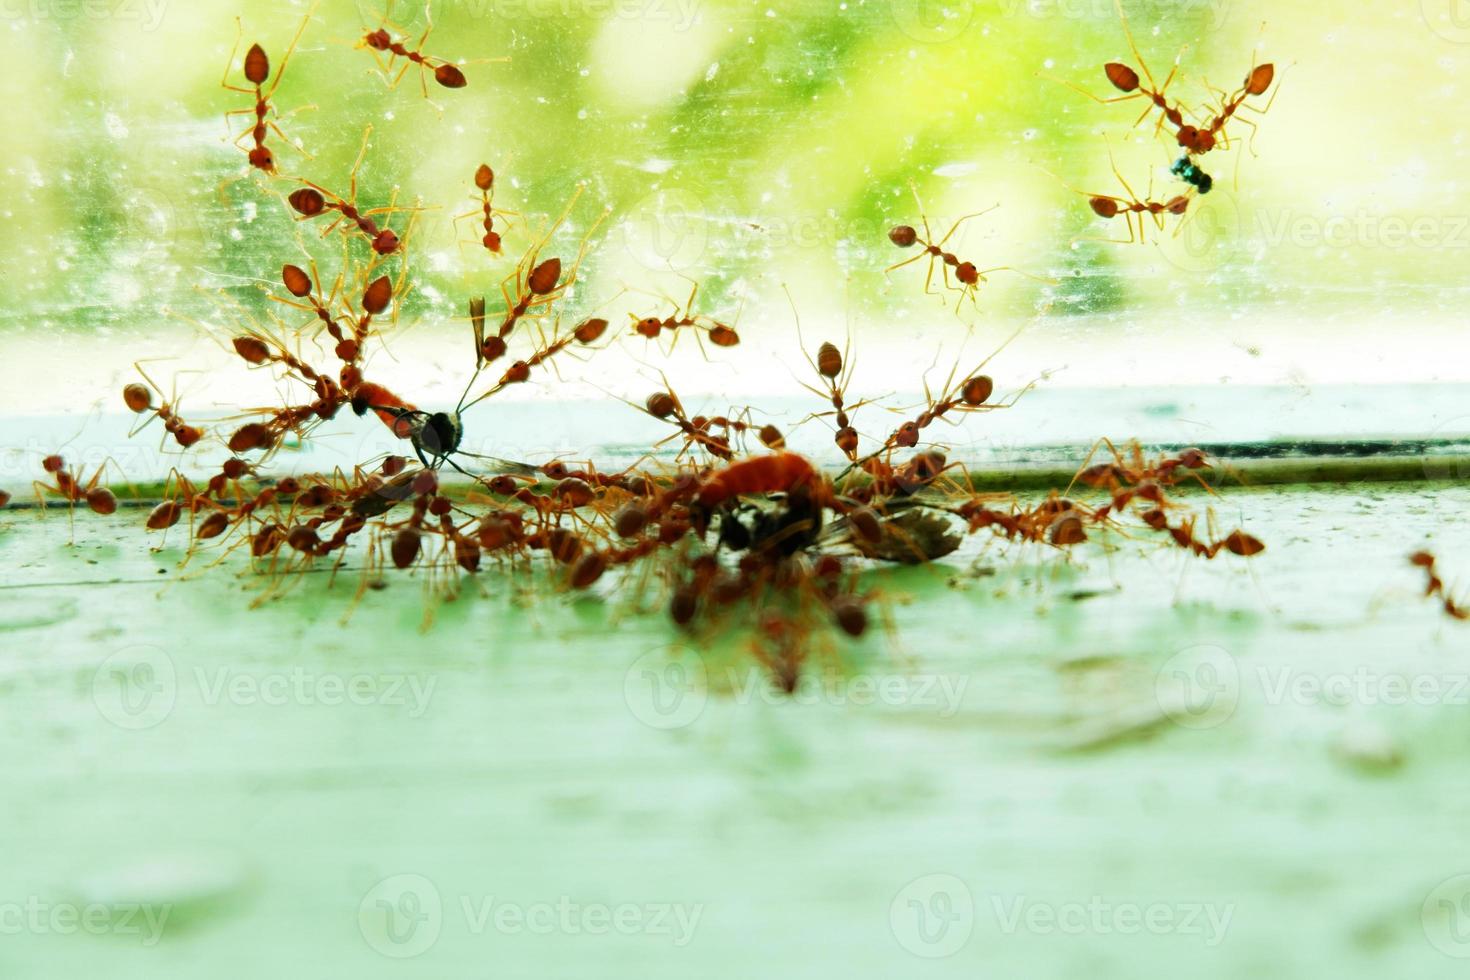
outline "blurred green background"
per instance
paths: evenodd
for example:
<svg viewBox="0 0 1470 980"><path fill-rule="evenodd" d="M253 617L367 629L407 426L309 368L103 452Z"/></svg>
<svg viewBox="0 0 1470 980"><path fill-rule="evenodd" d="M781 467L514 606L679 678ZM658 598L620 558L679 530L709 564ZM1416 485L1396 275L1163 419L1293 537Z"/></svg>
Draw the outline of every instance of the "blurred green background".
<svg viewBox="0 0 1470 980"><path fill-rule="evenodd" d="M413 237L394 381L454 390L463 367L463 303L474 291L492 294L530 238L524 226L507 233L507 257L494 261L474 244L475 224L450 219L473 206L471 175L482 160L497 169L497 205L530 215L533 231L559 210L579 181L589 185L556 247L567 255L603 206L612 209L567 312L599 311L617 323L668 304L626 286L684 299L687 275L704 282L701 311L740 317L746 344L717 367L682 351L684 384L714 392L795 357L786 282L808 330L834 337L849 329L886 386L915 388L937 345L979 323L991 345L1040 310L1045 313L1011 353L1015 377L1064 369L1063 383L1094 386L1228 380L1272 384L1465 379L1461 317L1470 230L1460 188L1467 150L1457 127L1470 60L1470 23L1449 0L1393 4L1271 4L1241 0L1128 4L1141 51L1160 78L1183 47L1183 77L1169 90L1197 108L1211 97L1206 83L1234 87L1255 57L1276 62L1281 90L1249 154L1242 141L1205 159L1219 183L1178 234L1135 248L1073 240L1122 234L1063 184L1118 194L1107 147L1138 193L1173 194L1171 141L1130 126L1141 105L1099 106L1054 78L1110 95L1100 64L1132 58L1111 0L766 4L713 0L434 0L428 53L456 60L511 58L465 66L469 87L422 96L413 73L392 92L354 41L383 15L378 0L323 0L274 99L283 112L310 105L281 125L313 158L275 144L283 172L342 188L366 125L374 126L359 199L366 205L397 198L427 206ZM8 294L0 335L21 377L5 391L7 413L62 410L114 395L135 357L177 357L162 376L215 364L221 352L183 317L228 325L218 290L256 311L268 308L259 286L306 249L335 262L311 226L294 224L281 196L295 185L246 172L244 152L230 145L223 113L250 101L219 86L241 17L245 44L259 40L276 62L307 10L306 3L141 0L12 0L0 14L9 153L0 174L8 243L0 263ZM882 232L917 217L906 183L914 180L937 233L957 216L999 203L1001 208L964 226L952 243L963 258L1056 279L1055 286L1001 271L957 317L921 289L922 263L882 276L901 254ZM397 3L393 16L415 35L426 21L423 7ZM770 386L796 390L786 370Z"/></svg>

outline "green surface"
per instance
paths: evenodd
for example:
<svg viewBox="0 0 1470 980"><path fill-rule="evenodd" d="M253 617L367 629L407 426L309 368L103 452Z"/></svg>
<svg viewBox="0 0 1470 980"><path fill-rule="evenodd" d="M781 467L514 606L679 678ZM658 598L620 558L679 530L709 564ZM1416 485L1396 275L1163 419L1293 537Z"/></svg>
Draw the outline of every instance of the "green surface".
<svg viewBox="0 0 1470 980"><path fill-rule="evenodd" d="M177 550L149 553L135 511L110 520L79 516L72 548L61 511L0 513L0 629L8 827L0 848L0 976L27 977L1048 976L1454 976L1463 971L1467 851L1462 813L1468 631L1419 598L1407 551L1434 543L1451 577L1470 535L1444 523L1470 501L1465 486L1379 485L1326 490L1234 490L1216 507L1270 544L1259 560L1194 564L1142 540L1079 548L1070 567L1041 555L997 550L880 578L895 630L825 658L834 671L826 691L783 700L749 686L743 657L691 650L660 616L631 613L615 596L573 599L488 571L421 634L422 592L399 576L340 624L354 581L307 575L286 599L250 609L263 583L225 568L176 581ZM94 902L113 916L86 929L66 917ZM380 899L398 909L398 943L386 935Z"/></svg>

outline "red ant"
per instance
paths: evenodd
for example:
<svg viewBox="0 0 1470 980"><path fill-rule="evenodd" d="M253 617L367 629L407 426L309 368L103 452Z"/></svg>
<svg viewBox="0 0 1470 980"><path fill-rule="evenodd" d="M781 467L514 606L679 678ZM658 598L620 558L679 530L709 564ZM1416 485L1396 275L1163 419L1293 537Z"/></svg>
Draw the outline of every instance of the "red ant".
<svg viewBox="0 0 1470 980"><path fill-rule="evenodd" d="M499 256L502 251L500 234L494 230L494 219L497 214L503 217L520 217L519 213L493 207L495 173L488 164L481 164L477 169L474 176L474 183L479 192L480 207L457 216L453 219L455 223L466 218L480 215L484 233L481 239L482 246L493 255Z"/></svg>
<svg viewBox="0 0 1470 980"><path fill-rule="evenodd" d="M657 317L638 318L635 314L628 314L634 322L634 333L648 340L656 340L664 330L674 335L676 341L679 328L691 328L703 354L703 345L700 339L700 330L706 334L711 343L718 347L733 347L741 342L737 331L732 327L710 317L692 314L692 310L699 288L699 283L691 279L692 288L689 298L681 309L676 303L673 312L661 319Z"/></svg>
<svg viewBox="0 0 1470 980"><path fill-rule="evenodd" d="M727 461L734 460L734 453L730 446L728 435L724 436L709 433L710 420L703 416L690 417L666 377L661 374L664 385L663 389L652 393L644 400L643 410L654 418L670 422L678 428L684 439L684 447L680 455L697 445L716 458ZM670 436L655 444L655 448L676 437Z"/></svg>
<svg viewBox="0 0 1470 980"><path fill-rule="evenodd" d="M270 298L281 304L312 313L337 343L335 351L340 359L349 363L356 360L358 354L357 343L346 338L331 308L343 286L343 276L339 275L330 294L324 297L314 262L310 273L292 264L283 264L281 280L288 292L297 299L307 301L300 303L270 294ZM392 287L389 281L388 288L391 295Z"/></svg>
<svg viewBox="0 0 1470 980"><path fill-rule="evenodd" d="M477 368L453 417L457 425L460 413L509 386L528 382L532 370L568 348L575 342L586 346L596 341L607 327L606 320L592 319L583 322L572 332L547 339L541 331L540 343L528 358L513 362L505 371L497 383L478 397L468 402L464 401L483 367L484 362ZM500 338L483 339L483 298L471 300L471 312L476 334L477 350L483 350ZM502 349L491 345L491 351ZM485 363L493 358L485 357Z"/></svg>
<svg viewBox="0 0 1470 980"><path fill-rule="evenodd" d="M956 305L956 310L967 296L975 303L979 285L987 281L987 274L999 271L1010 271L1041 281L1051 281L1043 277L1035 276L1007 266L979 270L973 262L959 260L955 254L945 250L944 246L964 222L995 210L999 205L966 215L957 219L943 238L935 243L916 188L911 182L910 187L920 214L925 234L921 237L913 226L899 225L889 230L888 239L899 248L908 248L918 244L922 246L921 251L913 257L894 264L884 270L885 276L891 277L891 272L914 262L929 258L925 282L925 294L932 293L932 274L938 261L946 289L957 290L960 295ZM950 286L949 273L952 268L959 287Z"/></svg>
<svg viewBox="0 0 1470 980"><path fill-rule="evenodd" d="M492 361L506 353L506 339L519 321L541 307L551 307L576 280L578 271L589 247L590 239L609 212L605 210L583 237L579 251L566 276L562 275L562 262L559 256L540 261L540 255L554 233L565 221L584 188L579 185L566 207L551 227L522 257L514 271L502 280L501 287L505 310L498 332L494 337L483 337L483 300L479 301L481 320L477 327L477 373L486 361Z"/></svg>
<svg viewBox="0 0 1470 980"><path fill-rule="evenodd" d="M225 114L227 123L232 116L252 115L256 121L233 141L237 148L249 137L254 144L248 151L249 164L269 175L276 174L275 157L265 143L268 127L284 140L290 141L275 122L267 120L267 114L275 108L269 103L281 81L290 58L316 9L315 2L302 21L278 67L275 77L268 90L261 89L270 74L269 58L257 42L248 49L243 62L243 73L253 87L244 87L230 84L227 79L243 34L243 26L237 17L237 38L221 80L221 86L227 90L253 96L253 107L228 110Z"/></svg>
<svg viewBox="0 0 1470 980"><path fill-rule="evenodd" d="M829 412L815 413L807 418L822 418L831 415L836 426L834 442L842 453L852 462L856 461L860 435L851 423L851 417L860 408L869 403L865 400L850 406L846 404L845 395L854 366L849 357L851 341L850 335L842 351L828 341L819 346L815 360L807 351L801 336L800 320L793 300L788 289L787 294L797 327L798 343L807 362L822 380L825 390L799 381L804 388L829 402L833 410Z"/></svg>
<svg viewBox="0 0 1470 980"><path fill-rule="evenodd" d="M1113 173L1125 190L1127 197L1082 191L1061 180L1063 185L1087 198L1092 211L1099 217L1111 219L1123 214L1129 233L1128 240L1079 238L1075 241L1093 240L1116 244L1145 244L1147 240L1145 216L1151 218L1158 229L1163 230L1163 214L1185 215L1194 196L1194 190L1174 196L1163 202L1150 199L1140 200L1122 175L1109 147L1109 158ZM1182 223L1175 230L1176 236L1183 227ZM1135 234L1135 218L1138 226Z"/></svg>
<svg viewBox="0 0 1470 980"><path fill-rule="evenodd" d="M52 493L67 500L69 524L74 534L74 510L77 503L84 502L91 511L104 516L116 513L118 502L112 490L99 484L107 465L99 466L90 479L83 483L80 473L73 475L66 467L65 461L59 454L45 456L42 463L43 470L51 475L55 483L49 484L34 480L32 486L36 493L38 503L44 511L46 493Z"/></svg>
<svg viewBox="0 0 1470 980"><path fill-rule="evenodd" d="M1178 525L1170 525L1162 508L1155 507L1139 516L1152 530L1168 532L1176 545L1206 560L1212 560L1222 549L1242 557L1250 557L1265 551L1265 544L1253 536L1241 530L1235 530L1222 539L1201 541L1193 533L1198 518L1192 516Z"/></svg>
<svg viewBox="0 0 1470 980"><path fill-rule="evenodd" d="M459 67L445 60L423 54L423 46L433 28L429 4L425 4L427 26L412 50L385 28L389 25L387 9L378 28L366 32L356 46L372 50L390 89L396 88L410 68L418 65L424 98L429 97L425 72L431 72L439 85L453 90L467 86L467 79ZM405 63L396 76L389 79L395 58L405 58ZM505 62L509 58L483 59L487 62ZM380 54L389 54L387 65L383 64ZM391 11L391 1L388 6Z"/></svg>
<svg viewBox="0 0 1470 980"><path fill-rule="evenodd" d="M1221 110L1204 127L1185 122L1180 105L1171 105L1163 95L1179 70L1178 56L1162 87L1157 85L1136 44L1120 0L1115 0L1115 5L1131 50L1149 84L1143 85L1136 70L1122 63L1110 62L1104 65L1105 74L1114 87L1125 94L1117 97L1100 98L1069 82L1063 83L1102 104L1111 104L1145 97L1151 104L1134 124L1141 123L1156 107L1161 113L1154 132L1160 131L1166 121L1175 128L1176 144L1192 155L1208 153L1222 142L1221 133L1226 123L1234 116L1246 98L1264 94L1274 80L1274 66L1269 63L1251 67L1241 89L1233 95L1222 95Z"/></svg>
<svg viewBox="0 0 1470 980"><path fill-rule="evenodd" d="M123 390L123 398L127 407L136 414L143 415L151 412L147 418L128 434L132 437L156 417L162 421L167 435L171 435L179 446L186 449L198 443L204 434L204 429L184 423L169 400L163 399L162 390L141 367L141 363L135 363L135 367L147 382L147 386L136 382L127 384ZM162 402L155 408L153 403L153 391L157 391Z"/></svg>
<svg viewBox="0 0 1470 980"><path fill-rule="evenodd" d="M1118 62L1109 62L1104 65L1104 72L1109 82L1125 95L1103 99L1064 79L1063 84L1101 104L1113 104L1141 98L1147 99L1151 103L1135 122L1135 126L1142 122L1156 108L1162 112L1156 127L1156 134L1166 120L1178 130L1179 145L1187 148L1190 144L1185 137L1185 130L1195 130L1184 122L1181 105L1170 105L1164 94L1179 71L1179 56L1175 58L1174 63L1162 86L1158 85L1135 43L1128 20L1119 0L1115 0L1115 6L1130 48L1149 84L1144 85L1133 68Z"/></svg>
<svg viewBox="0 0 1470 980"><path fill-rule="evenodd" d="M1173 455L1165 455L1152 465L1144 460L1141 447L1135 442L1131 448L1131 456L1128 461L1110 439L1104 437L1094 445L1074 478L1074 482L1116 493L1121 489L1136 488L1149 483L1174 487L1183 477L1192 477L1208 492L1213 493L1198 471L1214 468L1208 457L1200 448L1186 448ZM1097 450L1105 446L1115 462L1089 465Z"/></svg>
<svg viewBox="0 0 1470 980"><path fill-rule="evenodd" d="M1414 566L1424 568L1427 578L1425 597L1437 597L1441 601L1444 612L1452 618L1463 620L1470 619L1470 610L1459 604L1448 592L1443 581L1437 573L1436 567L1437 561L1434 555L1427 551L1417 551L1410 556L1409 560Z"/></svg>
<svg viewBox="0 0 1470 980"><path fill-rule="evenodd" d="M297 220L308 220L334 210L339 214L322 232L324 238L344 221L353 224L370 241L373 252L380 256L390 255L400 249L400 237L389 228L380 228L373 219L374 215L417 210L413 208L396 207L392 202L386 206L359 211L356 203L358 173L365 157L372 128L369 124L364 134L361 148L350 174L349 196L345 199L317 184L303 179L304 186L288 195L288 203L302 217Z"/></svg>
<svg viewBox="0 0 1470 980"><path fill-rule="evenodd" d="M1275 92L1264 107L1258 109L1244 104L1247 98L1264 95L1274 80L1274 65L1270 63L1252 66L1239 89L1233 95L1216 90L1221 100L1219 109L1206 126L1196 131L1195 145L1189 149L1193 153L1207 152L1219 143L1228 146L1228 138L1223 132L1225 125L1233 118L1251 127L1253 141L1256 123L1237 114L1241 108L1247 108L1263 114L1274 104Z"/></svg>

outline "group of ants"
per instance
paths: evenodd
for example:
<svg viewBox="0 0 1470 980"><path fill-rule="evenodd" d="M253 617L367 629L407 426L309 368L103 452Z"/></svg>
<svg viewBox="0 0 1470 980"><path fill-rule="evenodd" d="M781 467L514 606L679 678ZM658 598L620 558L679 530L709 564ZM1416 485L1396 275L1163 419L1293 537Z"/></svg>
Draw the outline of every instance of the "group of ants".
<svg viewBox="0 0 1470 980"><path fill-rule="evenodd" d="M1095 531L1151 533L1195 558L1257 555L1264 543L1240 529L1221 536L1201 531L1198 514L1175 499L1180 484L1207 485L1212 461L1198 448L1147 457L1101 440L1107 462L1087 461L1068 487L1027 503L1009 495L977 494L966 471L930 438L935 423L1009 407L982 368L949 378L885 437L859 432L853 416L877 400L850 401L851 352L827 341L804 353L812 374L805 386L825 404L805 420L827 423L845 466L829 470L790 450L775 424L756 425L751 408L721 416L690 414L667 381L634 407L669 426L674 458L609 472L556 459L535 466L482 456L463 448L463 415L471 406L532 379L568 351L596 352L611 326L605 318L587 317L565 332L555 309L575 282L600 217L570 262L545 254L582 190L501 280L501 308L492 316L482 296L467 302L476 365L454 412L421 410L366 374L367 351L382 335L383 317L408 288L405 248L417 207L357 205L357 174L369 145L365 136L345 197L309 180L278 175L272 135L287 143L272 98L313 12L308 12L272 78L266 50L254 43L243 57L244 86L230 82L234 51L221 86L253 102L225 114L253 119L235 143L264 178L296 184L284 199L299 222L325 219L322 235L343 234L343 269L329 290L316 269L284 264L272 299L306 321L293 328L275 315L270 327L240 309L228 344L247 366L295 383L312 397L255 412L248 422L216 435L185 421L151 378L125 385L122 399L143 425L156 418L180 451L220 438L232 455L202 483L174 469L145 526L159 533L186 521L190 540L186 563L202 547L247 548L255 568L270 573L272 596L319 561L340 569L353 542L365 542L359 598L383 584L386 567L420 572L431 594L449 598L486 560L518 562L543 552L568 590L589 590L613 570L640 566L642 588L656 587L674 623L687 630L714 630L738 615L753 623L755 654L788 689L794 687L814 630L827 624L855 638L869 631L873 590L860 572L874 562L917 564L943 558L973 532L1062 551L1081 544ZM1225 127L1273 84L1272 64L1253 65L1239 88L1200 116L1167 99L1179 63L1160 86L1127 35L1142 73L1115 61L1103 69L1120 94L1102 103L1140 99L1172 129L1183 154L1170 170L1191 188L1163 202L1089 193L1090 208L1102 218L1126 217L1130 242L1143 240L1144 219L1185 213L1193 196L1212 190L1200 160L1229 142ZM344 409L382 422L405 450L329 474L267 477L262 470L288 438L298 439ZM391 88L416 68L426 99L429 79L450 90L469 84L459 65L424 53L428 29L413 43L385 19L358 41L374 55ZM945 249L956 227L937 242L923 220L888 231L893 246L921 251L885 271L927 259L926 294L939 268L944 290L972 301L987 271ZM690 335L721 349L741 343L735 326L694 310L697 284L687 303L662 317L630 315L635 336ZM36 491L107 516L119 507L99 468L89 479L50 454ZM483 164L473 174L476 208L462 216L481 225L477 245L497 259L511 213L494 205L495 172ZM334 366L312 364L300 350L326 333ZM1430 555L1413 556L1442 593ZM396 279L381 268L396 256L402 264ZM441 481L447 467L468 482ZM1095 492L1097 503L1080 500L1079 487ZM1469 616L1445 596L1447 612ZM401 234L388 224L406 213Z"/></svg>

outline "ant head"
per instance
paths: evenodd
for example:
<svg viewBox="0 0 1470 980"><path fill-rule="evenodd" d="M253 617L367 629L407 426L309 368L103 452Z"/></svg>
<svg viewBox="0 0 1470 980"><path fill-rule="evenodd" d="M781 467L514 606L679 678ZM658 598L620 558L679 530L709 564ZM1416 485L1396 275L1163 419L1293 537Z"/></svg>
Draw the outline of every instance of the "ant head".
<svg viewBox="0 0 1470 980"><path fill-rule="evenodd" d="M275 174L275 167L273 153L264 144L250 149L248 156L250 165L268 174Z"/></svg>
<svg viewBox="0 0 1470 980"><path fill-rule="evenodd" d="M955 267L955 274L957 279L963 284L971 286L976 285L978 281L978 271L975 265L971 262L965 261Z"/></svg>
<svg viewBox="0 0 1470 980"><path fill-rule="evenodd" d="M269 59L259 43L252 45L248 50L243 63L244 73L248 81L258 86L264 83L269 78Z"/></svg>
<svg viewBox="0 0 1470 980"><path fill-rule="evenodd" d="M496 255L501 254L501 236L497 233L492 231L486 233L482 239L482 243L487 250Z"/></svg>
<svg viewBox="0 0 1470 980"><path fill-rule="evenodd" d="M903 248L910 247L916 243L918 238L915 228L908 225L901 225L891 228L887 235L892 243Z"/></svg>
<svg viewBox="0 0 1470 980"><path fill-rule="evenodd" d="M387 29L379 28L367 33L362 40L361 44L379 51L384 51L388 49L393 41Z"/></svg>
<svg viewBox="0 0 1470 980"><path fill-rule="evenodd" d="M1186 124L1179 129L1176 142L1190 153L1207 153L1215 147L1215 137L1210 131Z"/></svg>
<svg viewBox="0 0 1470 980"><path fill-rule="evenodd" d="M486 361L494 361L505 355L509 346L504 339L498 336L490 336L485 339L481 347L481 354Z"/></svg>
<svg viewBox="0 0 1470 980"><path fill-rule="evenodd" d="M1124 64L1114 62L1104 65L1105 72L1110 82L1121 91L1130 93L1138 90L1140 86L1140 80L1137 72Z"/></svg>
<svg viewBox="0 0 1470 980"><path fill-rule="evenodd" d="M655 339L659 336L662 324L658 318L654 317L647 317L637 321L635 325L635 332L648 339Z"/></svg>
<svg viewBox="0 0 1470 980"><path fill-rule="evenodd" d="M1119 213L1119 206L1117 201L1108 197L1097 196L1090 198L1089 203L1093 211L1099 216L1105 218L1113 218Z"/></svg>
<svg viewBox="0 0 1470 980"><path fill-rule="evenodd" d="M1274 66L1271 62L1257 66L1251 71L1245 82L1245 89L1248 95L1257 96L1264 94L1271 84L1274 78Z"/></svg>
<svg viewBox="0 0 1470 980"><path fill-rule="evenodd" d="M1200 469L1210 467L1206 454L1198 448L1189 448L1182 451L1178 457L1180 465L1190 469Z"/></svg>
<svg viewBox="0 0 1470 980"><path fill-rule="evenodd" d="M483 191L488 191L493 188L494 178L494 173L488 164L481 164L475 172L474 181L477 188Z"/></svg>
<svg viewBox="0 0 1470 980"><path fill-rule="evenodd" d="M391 229L385 228L373 240L371 246L374 252L379 255L388 255L397 251L399 247L399 237Z"/></svg>
<svg viewBox="0 0 1470 980"><path fill-rule="evenodd" d="M1189 197L1185 195L1177 195L1169 200L1165 205L1165 210L1171 214L1178 215L1185 213L1189 204Z"/></svg>

